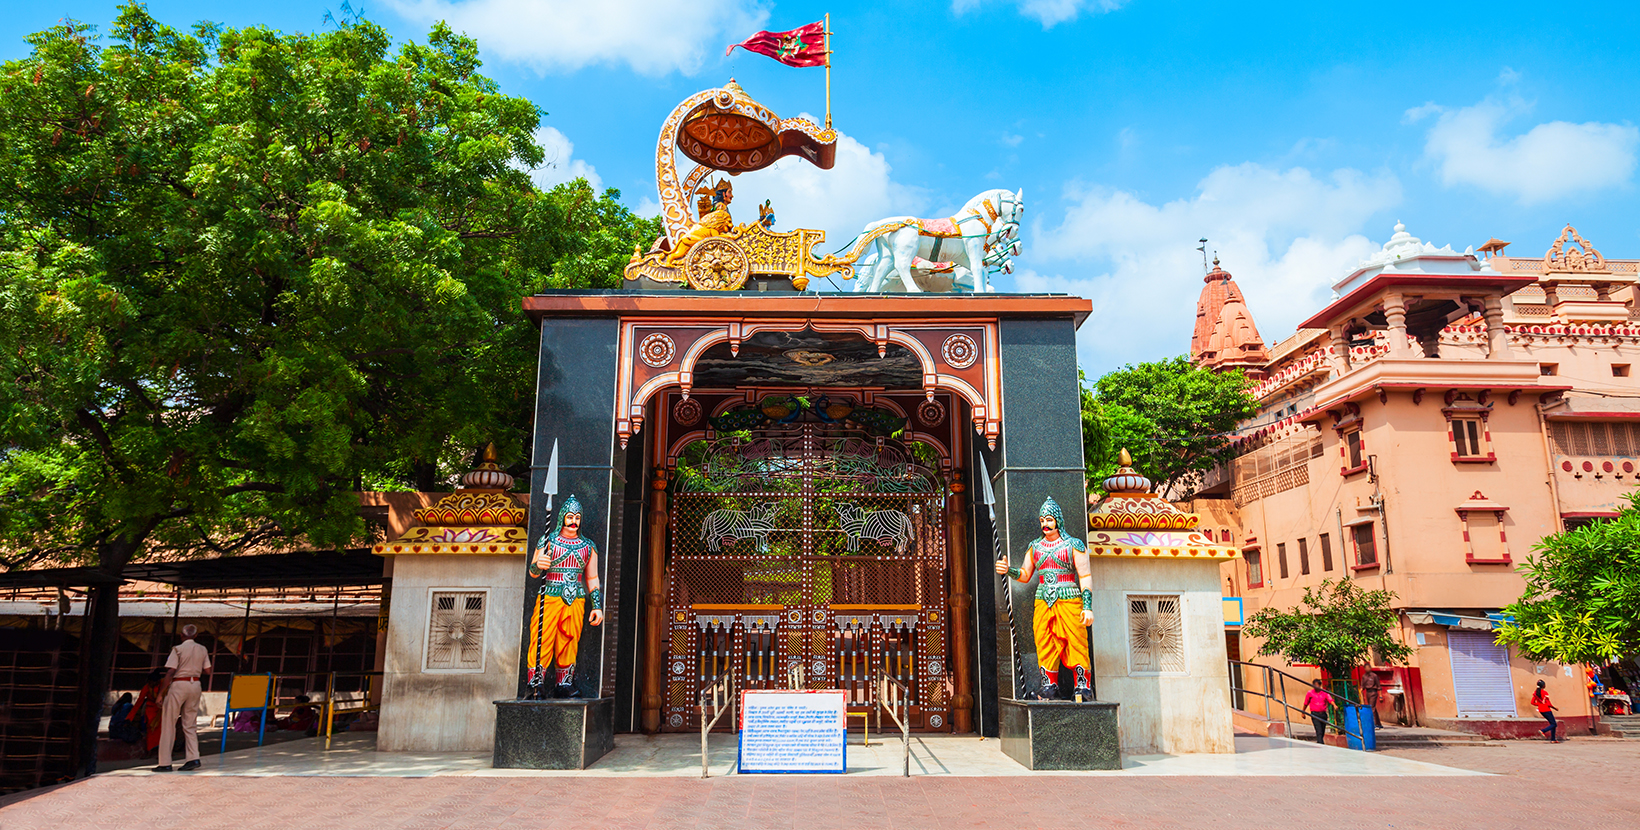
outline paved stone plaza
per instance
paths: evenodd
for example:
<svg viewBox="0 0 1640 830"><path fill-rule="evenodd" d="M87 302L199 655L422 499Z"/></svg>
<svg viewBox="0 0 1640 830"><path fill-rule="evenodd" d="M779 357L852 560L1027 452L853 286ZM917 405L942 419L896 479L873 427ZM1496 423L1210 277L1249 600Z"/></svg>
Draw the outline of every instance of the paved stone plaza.
<svg viewBox="0 0 1640 830"><path fill-rule="evenodd" d="M994 741L954 738L919 740L910 780L897 777L898 744L850 745L850 776L725 776L734 755L729 735L713 743L714 778L699 780L698 755L688 756L682 742L622 736L622 746L597 768L579 774L491 770L472 753L374 753L366 743L339 744L326 759L315 741L230 754L196 774L155 775L131 770L0 800L0 828L219 828L419 830L423 828L898 828L998 827L1287 828L1604 828L1630 827L1640 812L1640 794L1626 784L1640 760L1640 742L1585 738L1558 745L1521 741L1489 746L1431 748L1368 754L1277 739L1239 737L1237 755L1132 759L1122 772L1035 776L997 762Z"/></svg>

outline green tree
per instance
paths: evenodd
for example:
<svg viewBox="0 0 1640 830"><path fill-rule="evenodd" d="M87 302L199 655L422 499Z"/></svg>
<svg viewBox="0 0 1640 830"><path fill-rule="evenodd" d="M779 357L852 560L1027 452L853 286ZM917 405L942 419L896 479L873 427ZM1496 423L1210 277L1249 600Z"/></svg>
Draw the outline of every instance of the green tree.
<svg viewBox="0 0 1640 830"><path fill-rule="evenodd" d="M15 381L0 385L0 554L7 569L57 563L90 565L117 579L127 565L150 555L183 556L296 546L339 547L368 539L352 491L367 486L434 486L458 458L490 439L517 460L529 427L535 336L518 299L542 287L613 286L631 245L652 239L659 229L579 182L541 194L527 175L543 156L531 138L542 113L478 73L477 45L439 24L422 44L392 45L381 28L360 20L317 35L199 25L190 36L160 23L134 2L121 8L105 46L91 27L70 21L29 37L30 56L0 65L0 363ZM85 635L90 652L88 708L99 704L117 632L116 586L94 587Z"/></svg>
<svg viewBox="0 0 1640 830"><path fill-rule="evenodd" d="M1391 636L1398 617L1390 605L1396 595L1391 591L1361 589L1348 579L1322 580L1319 586L1307 587L1299 606L1288 612L1270 606L1257 611L1245 621L1243 634L1264 640L1258 653L1262 656L1280 656L1292 664L1318 665L1334 678L1347 678L1354 667L1366 664L1374 649L1385 664L1404 663L1413 650Z"/></svg>
<svg viewBox="0 0 1640 830"><path fill-rule="evenodd" d="M1187 491L1204 472L1230 459L1232 434L1238 424L1256 413L1256 404L1249 391L1250 383L1241 371L1219 372L1198 367L1184 356L1127 366L1100 377L1090 390L1084 385L1082 393L1085 456L1091 487L1116 470L1116 457L1122 448L1128 448L1137 470L1154 480L1159 492L1175 494Z"/></svg>
<svg viewBox="0 0 1640 830"><path fill-rule="evenodd" d="M1504 609L1505 620L1498 633L1498 641L1515 645L1529 656L1566 663L1610 663L1640 653L1640 493L1630 493L1627 506L1614 518L1598 521L1576 529L1543 537L1526 563L1518 569L1527 582L1522 597Z"/></svg>

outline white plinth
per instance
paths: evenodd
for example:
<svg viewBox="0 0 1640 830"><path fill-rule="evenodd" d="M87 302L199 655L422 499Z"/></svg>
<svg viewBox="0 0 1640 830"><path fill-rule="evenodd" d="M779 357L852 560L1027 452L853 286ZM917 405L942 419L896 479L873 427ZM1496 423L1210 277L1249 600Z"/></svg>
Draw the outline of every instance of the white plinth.
<svg viewBox="0 0 1640 830"><path fill-rule="evenodd" d="M1137 558L1097 557L1092 559L1094 623L1092 640L1096 698L1120 703L1118 721L1123 755L1207 753L1231 753L1234 747L1218 561ZM1185 667L1183 672L1131 672L1128 633L1128 596L1133 595L1179 595L1182 605Z"/></svg>
<svg viewBox="0 0 1640 830"><path fill-rule="evenodd" d="M524 604L524 564L522 555L398 555L394 560L378 746L379 751L491 751L494 742L495 700L516 697L520 630ZM425 670L431 593L445 589L486 590L483 670L479 671Z"/></svg>

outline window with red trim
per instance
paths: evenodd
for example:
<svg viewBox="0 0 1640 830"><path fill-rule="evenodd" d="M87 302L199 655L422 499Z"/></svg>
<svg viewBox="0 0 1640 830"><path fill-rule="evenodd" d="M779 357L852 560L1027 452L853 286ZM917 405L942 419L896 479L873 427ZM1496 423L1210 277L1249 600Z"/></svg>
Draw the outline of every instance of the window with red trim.
<svg viewBox="0 0 1640 830"><path fill-rule="evenodd" d="M1450 421L1456 456L1460 458L1482 457L1487 454L1482 442L1484 432L1483 424L1480 418L1455 417Z"/></svg>
<svg viewBox="0 0 1640 830"><path fill-rule="evenodd" d="M1377 566L1376 536L1373 522L1364 522L1351 526L1350 530L1355 548L1356 560L1356 569Z"/></svg>
<svg viewBox="0 0 1640 830"><path fill-rule="evenodd" d="M1346 459L1349 470L1355 470L1361 468L1363 464L1362 452L1361 433L1360 429L1352 429L1344 433L1344 440L1346 448Z"/></svg>

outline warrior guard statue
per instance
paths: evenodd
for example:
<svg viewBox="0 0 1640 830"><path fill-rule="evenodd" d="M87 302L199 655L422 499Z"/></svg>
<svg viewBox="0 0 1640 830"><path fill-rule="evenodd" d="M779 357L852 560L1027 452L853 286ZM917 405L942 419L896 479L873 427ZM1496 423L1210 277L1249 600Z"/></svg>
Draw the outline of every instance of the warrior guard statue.
<svg viewBox="0 0 1640 830"><path fill-rule="evenodd" d="M1092 700L1089 648L1086 628L1093 623L1091 566L1085 543L1079 539L1062 533L1063 512L1051 496L1040 506L1039 515L1042 536L1029 545L1023 568L1011 567L1007 557L997 560L996 571L1025 584L1037 573L1041 576L1035 599L1032 625L1041 675L1039 699L1057 699L1059 670L1062 664L1075 672L1074 694L1077 700Z"/></svg>
<svg viewBox="0 0 1640 830"><path fill-rule="evenodd" d="M543 699L549 659L555 669L554 698L574 697L573 679L579 641L584 621L598 627L603 621L603 598L598 571L596 546L580 536L582 506L573 494L562 503L552 535L538 542L527 573L531 579L542 579L530 618L530 667L528 677L531 699ZM590 616L586 610L588 597L591 605Z"/></svg>

